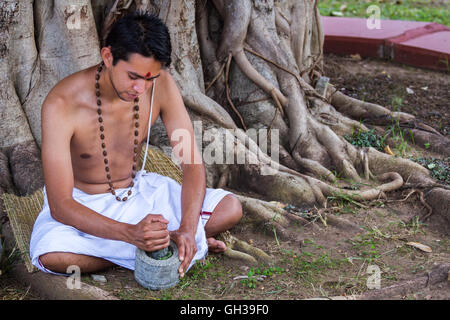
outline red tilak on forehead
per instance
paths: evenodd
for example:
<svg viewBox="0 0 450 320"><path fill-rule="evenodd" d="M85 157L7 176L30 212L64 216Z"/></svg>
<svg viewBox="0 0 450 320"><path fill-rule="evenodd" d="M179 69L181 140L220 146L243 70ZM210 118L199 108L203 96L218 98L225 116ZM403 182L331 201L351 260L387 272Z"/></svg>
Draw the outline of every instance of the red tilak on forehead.
<svg viewBox="0 0 450 320"><path fill-rule="evenodd" d="M147 78L151 77L151 72L148 72L145 76L145 78Z"/></svg>

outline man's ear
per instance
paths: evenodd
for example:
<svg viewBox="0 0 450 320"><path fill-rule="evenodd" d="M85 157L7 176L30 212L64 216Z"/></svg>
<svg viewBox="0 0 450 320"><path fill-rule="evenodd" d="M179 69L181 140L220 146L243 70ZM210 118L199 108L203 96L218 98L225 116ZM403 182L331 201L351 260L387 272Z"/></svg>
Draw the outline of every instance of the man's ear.
<svg viewBox="0 0 450 320"><path fill-rule="evenodd" d="M109 68L112 66L113 62L113 57L110 46L106 47L103 47L101 50L101 56L104 63L107 68Z"/></svg>

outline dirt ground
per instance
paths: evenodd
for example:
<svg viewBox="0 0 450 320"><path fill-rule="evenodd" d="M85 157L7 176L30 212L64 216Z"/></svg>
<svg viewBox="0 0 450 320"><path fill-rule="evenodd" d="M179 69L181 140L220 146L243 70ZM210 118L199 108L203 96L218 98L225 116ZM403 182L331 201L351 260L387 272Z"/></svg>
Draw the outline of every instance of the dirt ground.
<svg viewBox="0 0 450 320"><path fill-rule="evenodd" d="M195 265L176 287L161 291L150 291L140 286L135 280L131 271L118 267L99 273L106 277L107 283L94 282L88 274L81 279L112 293L120 299L198 299L202 300L253 299L280 299L285 300L324 297L358 295L379 284L383 288L419 276L430 270L436 264L450 261L449 236L432 214L425 222L421 220L428 212L415 194L402 201L411 190L402 190L388 194L388 199L369 202L349 202L341 198L330 199L330 207L334 208L327 213L329 217L319 217L316 210L301 212L290 206L290 212L308 218L310 226L295 226L303 241L285 241L266 225L247 226L244 219L230 231L234 236L264 250L273 257L273 263L269 265L250 266L235 260L231 260L219 254L211 254L202 262ZM424 70L377 60L325 55L325 72L335 86L346 94L398 110L413 113L419 119L448 136L450 129L449 119L450 77L447 73ZM450 298L448 281L403 295L393 296L385 299L441 300ZM25 287L20 286L4 276L0 276L0 299L40 299ZM410 147L406 151L406 156L427 156L427 151ZM410 241L430 247L431 252L426 252L412 246ZM369 270L380 270L379 283L370 282L374 277ZM333 217L347 221L346 225L334 226ZM449 159L440 159L447 164Z"/></svg>

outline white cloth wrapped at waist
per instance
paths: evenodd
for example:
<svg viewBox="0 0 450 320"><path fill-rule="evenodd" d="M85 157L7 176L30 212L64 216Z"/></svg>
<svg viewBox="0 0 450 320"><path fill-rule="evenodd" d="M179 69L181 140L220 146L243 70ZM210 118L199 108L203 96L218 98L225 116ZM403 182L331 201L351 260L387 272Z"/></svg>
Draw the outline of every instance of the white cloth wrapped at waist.
<svg viewBox="0 0 450 320"><path fill-rule="evenodd" d="M126 202L118 202L111 193L93 194L88 194L76 188L72 191L74 200L96 212L114 220L130 224L137 224L148 214L159 214L169 221L168 230L173 231L179 228L181 220L181 185L171 178L142 170L137 173L131 195ZM44 205L34 225L30 243L30 254L33 265L45 272L54 273L43 266L38 258L42 255L51 252L67 252L98 257L105 259L123 267L134 270L135 256L136 247L126 242L100 238L83 232L75 228L56 221L51 215L44 186ZM189 268L193 265L195 261L204 258L208 251L208 247L204 227L208 219L202 219L200 214L195 238L197 247L197 251ZM231 193L222 189L213 189L207 188L201 212L211 213L219 202L227 195ZM125 196L130 188L116 189L116 194L121 197Z"/></svg>

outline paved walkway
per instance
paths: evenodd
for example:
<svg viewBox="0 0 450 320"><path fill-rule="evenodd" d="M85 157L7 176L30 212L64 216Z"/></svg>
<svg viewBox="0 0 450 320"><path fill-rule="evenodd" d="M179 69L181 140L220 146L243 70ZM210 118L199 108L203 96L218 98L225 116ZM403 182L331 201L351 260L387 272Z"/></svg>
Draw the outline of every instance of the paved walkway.
<svg viewBox="0 0 450 320"><path fill-rule="evenodd" d="M374 57L383 58L413 66L439 70L450 71L450 27L435 23L395 20L380 20L379 28L374 28L373 21L362 18L332 17L322 17L322 21L325 35L324 52L348 55L357 53L364 57Z"/></svg>

